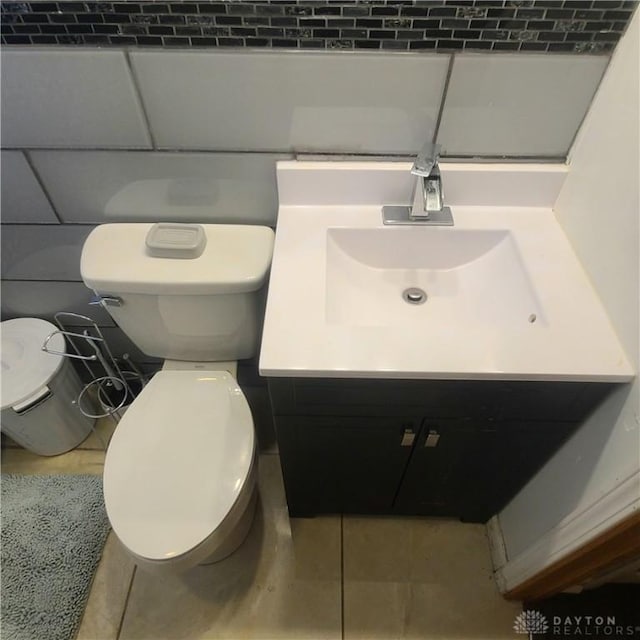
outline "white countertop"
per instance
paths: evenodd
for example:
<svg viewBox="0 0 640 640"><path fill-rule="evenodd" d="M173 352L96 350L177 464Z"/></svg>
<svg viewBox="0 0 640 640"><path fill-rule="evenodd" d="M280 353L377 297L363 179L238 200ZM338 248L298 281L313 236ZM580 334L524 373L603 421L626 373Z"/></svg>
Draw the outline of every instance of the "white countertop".
<svg viewBox="0 0 640 640"><path fill-rule="evenodd" d="M547 172L535 170L531 189L522 188L522 201L540 206L499 205L467 206L454 203L471 197L463 188L450 202L456 226L437 228L440 235L456 230L508 229L523 260L538 307L536 321L513 321L509 314L496 313L492 322L469 313L447 324L426 322L407 324L406 317L380 324L374 320L354 323L337 321L327 307L327 234L329 229L348 228L390 229L382 224L381 207L385 200L395 203L407 182L402 163L348 164L358 181L365 180L367 171L376 168L379 191L386 175L391 181L404 180L388 199L377 193L378 202L357 203L357 194L341 194L344 205L336 204L329 173L335 173L337 163L279 162L280 206L259 365L262 376L455 379L490 379L624 382L635 375L601 304L554 215L550 205L561 169L551 166ZM542 198L538 180L555 183ZM460 181L465 164L447 169ZM317 184L317 188L300 189L301 184ZM428 302L416 311L428 313ZM514 184L513 175L508 175L505 184ZM320 172L314 181L313 163ZM516 173L526 172L526 166L515 168ZM446 188L447 170L441 165Z"/></svg>

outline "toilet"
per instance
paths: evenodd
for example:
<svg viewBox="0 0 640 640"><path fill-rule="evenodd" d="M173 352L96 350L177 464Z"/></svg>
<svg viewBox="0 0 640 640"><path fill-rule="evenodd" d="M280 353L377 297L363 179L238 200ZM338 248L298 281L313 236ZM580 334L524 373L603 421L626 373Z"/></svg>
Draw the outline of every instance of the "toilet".
<svg viewBox="0 0 640 640"><path fill-rule="evenodd" d="M143 353L163 359L164 363L127 410L117 426L107 450L104 468L104 495L107 514L115 534L139 566L154 572L180 570L224 559L240 545L250 530L257 498L257 459L253 420L246 400L235 379L237 360L254 356L258 349L265 284L273 250L274 233L269 227L242 225L205 225L117 223L97 226L86 239L81 256L81 275L86 285L93 290L114 320Z"/></svg>

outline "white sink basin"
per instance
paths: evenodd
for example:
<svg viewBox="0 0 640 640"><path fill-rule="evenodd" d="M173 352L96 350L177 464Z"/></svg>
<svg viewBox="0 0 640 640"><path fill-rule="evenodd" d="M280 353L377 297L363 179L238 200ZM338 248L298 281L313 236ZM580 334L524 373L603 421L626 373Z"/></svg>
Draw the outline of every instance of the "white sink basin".
<svg viewBox="0 0 640 640"><path fill-rule="evenodd" d="M438 331L458 325L461 317L476 325L489 324L495 327L545 322L542 309L511 233L505 229L458 229L450 227L385 227L372 229L360 228L328 228L327 233L326 272L326 322L358 326L420 327L426 331Z"/></svg>
<svg viewBox="0 0 640 640"><path fill-rule="evenodd" d="M383 225L382 206L404 204L414 186L410 163L281 161L278 165L279 212L260 356L260 371L264 376L313 377L626 381L635 375L602 306L552 211L566 168L543 165L441 165L455 225L451 227Z"/></svg>

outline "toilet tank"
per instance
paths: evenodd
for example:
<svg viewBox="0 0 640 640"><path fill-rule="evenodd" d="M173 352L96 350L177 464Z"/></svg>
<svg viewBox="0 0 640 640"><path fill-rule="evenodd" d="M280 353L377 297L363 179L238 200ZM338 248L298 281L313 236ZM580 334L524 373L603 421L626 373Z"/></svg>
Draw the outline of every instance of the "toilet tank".
<svg viewBox="0 0 640 640"><path fill-rule="evenodd" d="M263 309L265 284L273 252L274 234L269 227L246 225L194 225L203 229L205 242L200 254L194 257L187 253L184 257L160 257L147 247L147 236L153 225L146 223L117 223L97 226L90 234L83 247L81 259L81 273L84 283L103 299L103 305L119 326L144 354L165 359L215 361L249 358L257 353Z"/></svg>

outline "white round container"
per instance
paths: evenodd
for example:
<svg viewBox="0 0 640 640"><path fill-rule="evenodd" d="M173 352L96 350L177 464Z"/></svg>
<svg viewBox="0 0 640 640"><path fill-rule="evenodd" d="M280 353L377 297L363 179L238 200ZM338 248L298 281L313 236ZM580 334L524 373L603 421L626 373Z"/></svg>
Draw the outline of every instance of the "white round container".
<svg viewBox="0 0 640 640"><path fill-rule="evenodd" d="M16 442L33 453L47 456L56 455L71 450L83 441L90 433L93 421L82 415L75 402L82 388L81 380L66 357L43 352L42 347L45 339L58 328L45 320L33 318L18 318L0 323L2 347L0 354L2 374L0 388L1 411L0 416L1 429ZM62 353L66 351L64 338L59 333L49 341L49 348Z"/></svg>

